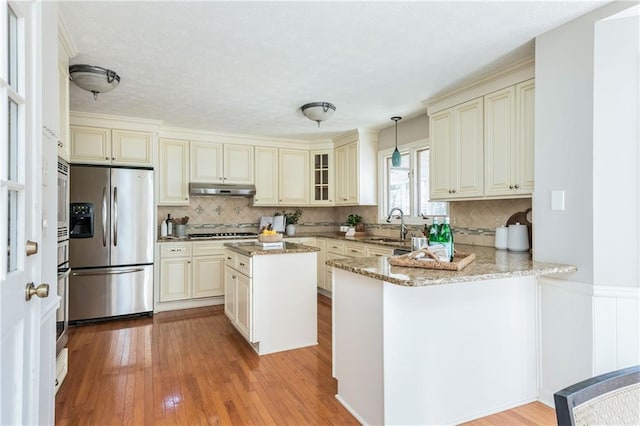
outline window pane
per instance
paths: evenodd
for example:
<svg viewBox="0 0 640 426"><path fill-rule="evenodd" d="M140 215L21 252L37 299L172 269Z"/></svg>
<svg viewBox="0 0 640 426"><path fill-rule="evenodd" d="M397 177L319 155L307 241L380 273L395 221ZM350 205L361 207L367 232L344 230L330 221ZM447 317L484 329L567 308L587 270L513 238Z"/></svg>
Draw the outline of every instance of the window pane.
<svg viewBox="0 0 640 426"><path fill-rule="evenodd" d="M410 161L409 154L403 154L401 157L401 163L399 167L393 167L392 165L391 158L386 158L388 182L388 204L389 210L395 207L399 207L405 215L411 215L410 204Z"/></svg>
<svg viewBox="0 0 640 426"><path fill-rule="evenodd" d="M8 50L8 84L17 92L18 90L18 21L16 16L9 6L8 21Z"/></svg>
<svg viewBox="0 0 640 426"><path fill-rule="evenodd" d="M417 150L417 163L418 169L417 174L418 196L418 212L427 215L448 215L448 203L444 202L429 202L430 195L429 190L429 149Z"/></svg>
<svg viewBox="0 0 640 426"><path fill-rule="evenodd" d="M8 164L8 180L13 181L17 181L18 177L17 169L18 161L18 105L10 99L9 101L8 134L7 154Z"/></svg>
<svg viewBox="0 0 640 426"><path fill-rule="evenodd" d="M8 222L7 259L7 272L11 272L17 270L17 223L18 201L18 192L11 189L8 193Z"/></svg>

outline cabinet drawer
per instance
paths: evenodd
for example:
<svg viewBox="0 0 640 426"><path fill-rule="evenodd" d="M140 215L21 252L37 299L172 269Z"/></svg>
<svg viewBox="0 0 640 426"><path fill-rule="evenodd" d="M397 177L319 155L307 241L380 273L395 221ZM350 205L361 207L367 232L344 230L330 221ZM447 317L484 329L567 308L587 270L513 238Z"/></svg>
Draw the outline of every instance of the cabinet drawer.
<svg viewBox="0 0 640 426"><path fill-rule="evenodd" d="M187 242L183 242L179 243L160 243L160 254L162 258L191 256L191 243Z"/></svg>
<svg viewBox="0 0 640 426"><path fill-rule="evenodd" d="M228 250L224 250L225 259L224 261L225 265L235 269L236 267L236 253Z"/></svg>
<svg viewBox="0 0 640 426"><path fill-rule="evenodd" d="M193 256L219 255L224 253L224 248L222 242L192 242L192 252Z"/></svg>
<svg viewBox="0 0 640 426"><path fill-rule="evenodd" d="M365 257L366 255L366 248L364 244L357 244L347 243L345 244L344 245L344 254L353 257Z"/></svg>
<svg viewBox="0 0 640 426"><path fill-rule="evenodd" d="M240 272L249 277L252 277L251 268L252 263L250 258L239 254L236 254L236 269Z"/></svg>
<svg viewBox="0 0 640 426"><path fill-rule="evenodd" d="M341 254L345 254L345 244L341 242L333 240L328 240L327 243L326 247L326 251L329 253Z"/></svg>
<svg viewBox="0 0 640 426"><path fill-rule="evenodd" d="M392 256L393 254L393 249L389 248L386 248L378 246L373 246L370 245L366 246L367 256L368 257L373 257L378 256L376 257L385 256Z"/></svg>

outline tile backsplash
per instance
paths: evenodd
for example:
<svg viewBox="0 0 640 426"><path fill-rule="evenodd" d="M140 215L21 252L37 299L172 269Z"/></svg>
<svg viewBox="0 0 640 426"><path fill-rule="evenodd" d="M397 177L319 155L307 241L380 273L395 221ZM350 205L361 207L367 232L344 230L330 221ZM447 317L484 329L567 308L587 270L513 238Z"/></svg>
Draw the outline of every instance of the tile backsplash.
<svg viewBox="0 0 640 426"><path fill-rule="evenodd" d="M188 233L200 228L215 229L210 232L221 232L227 230L235 230L241 232L257 232L261 216L273 216L276 212L293 211L297 207L255 207L251 205L251 199L242 197L191 197L189 206L175 207L158 206L158 219L163 220L168 214L177 219L188 216ZM513 214L531 207L531 199L522 199L467 201L450 202L450 213L455 242L459 243L492 246L494 242L494 231L497 226L506 224L507 219ZM398 233L398 225L377 224L377 206L358 206L356 207L302 207L303 213L297 226L297 233L318 232L337 232L340 225L344 224L349 214L357 214L363 217L368 234L395 237ZM421 232L423 225L409 226L409 234Z"/></svg>

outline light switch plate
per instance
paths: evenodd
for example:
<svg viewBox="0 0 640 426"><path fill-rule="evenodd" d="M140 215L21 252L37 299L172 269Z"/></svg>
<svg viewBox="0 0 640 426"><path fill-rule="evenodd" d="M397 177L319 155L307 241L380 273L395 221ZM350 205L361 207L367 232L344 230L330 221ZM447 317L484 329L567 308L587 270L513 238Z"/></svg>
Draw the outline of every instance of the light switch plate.
<svg viewBox="0 0 640 426"><path fill-rule="evenodd" d="M552 190L551 193L551 210L558 211L564 211L565 209L565 191L563 190Z"/></svg>

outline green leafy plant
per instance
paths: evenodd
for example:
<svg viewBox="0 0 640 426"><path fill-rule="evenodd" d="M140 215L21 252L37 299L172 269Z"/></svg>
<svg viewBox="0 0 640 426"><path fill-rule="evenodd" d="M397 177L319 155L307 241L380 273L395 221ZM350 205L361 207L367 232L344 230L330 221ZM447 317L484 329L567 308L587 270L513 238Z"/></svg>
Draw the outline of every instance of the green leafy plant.
<svg viewBox="0 0 640 426"><path fill-rule="evenodd" d="M360 215L354 214L350 214L347 219L346 222L349 226L354 227L358 224L362 222L362 218Z"/></svg>
<svg viewBox="0 0 640 426"><path fill-rule="evenodd" d="M281 215L285 217L286 224L297 224L303 212L301 209L296 209L295 211L291 212L287 212L283 210L281 213L276 211L275 216L279 216Z"/></svg>

